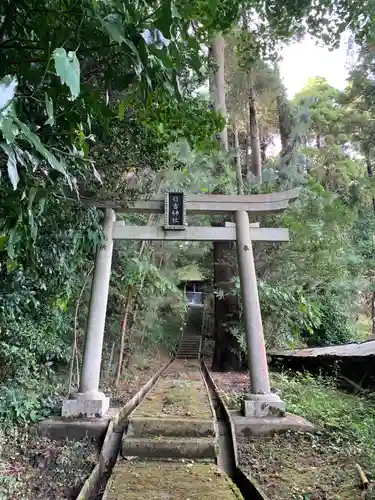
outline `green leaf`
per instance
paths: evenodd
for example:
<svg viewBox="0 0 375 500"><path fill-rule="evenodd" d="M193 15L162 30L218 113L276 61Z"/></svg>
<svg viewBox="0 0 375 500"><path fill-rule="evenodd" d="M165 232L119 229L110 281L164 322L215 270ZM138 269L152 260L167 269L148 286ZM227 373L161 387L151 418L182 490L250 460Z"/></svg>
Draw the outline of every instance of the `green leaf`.
<svg viewBox="0 0 375 500"><path fill-rule="evenodd" d="M38 136L31 131L25 124L17 120L19 127L25 138L48 162L53 169L58 171L66 176L69 181L68 176L62 161L57 160L57 158L50 152L49 152L41 142Z"/></svg>
<svg viewBox="0 0 375 500"><path fill-rule="evenodd" d="M122 120L124 118L126 102L127 101L123 100L119 103L118 110L118 118Z"/></svg>
<svg viewBox="0 0 375 500"><path fill-rule="evenodd" d="M111 19L109 20L102 20L102 24L112 40L120 44L125 40L125 35L123 27L117 18L108 16L107 19Z"/></svg>
<svg viewBox="0 0 375 500"><path fill-rule="evenodd" d="M10 75L6 75L5 77L0 80L0 113L5 115L9 108L10 104L14 98L16 91L18 83L15 77Z"/></svg>
<svg viewBox="0 0 375 500"><path fill-rule="evenodd" d="M37 192L37 188L35 187L31 187L29 192L28 205L28 211L31 212L32 206Z"/></svg>
<svg viewBox="0 0 375 500"><path fill-rule="evenodd" d="M55 62L56 73L60 78L61 82L69 87L71 94L73 100L77 98L80 92L80 65L76 55L76 52L70 51L67 54L64 48L56 48L53 53L52 56Z"/></svg>
<svg viewBox="0 0 375 500"><path fill-rule="evenodd" d="M93 166L92 165L94 175L97 180L102 184L103 184L102 181L101 177L99 173L95 167Z"/></svg>
<svg viewBox="0 0 375 500"><path fill-rule="evenodd" d="M0 251L4 249L7 241L8 240L8 236L5 234L1 234L0 237Z"/></svg>
<svg viewBox="0 0 375 500"><path fill-rule="evenodd" d="M45 93L45 101L48 118L45 123L45 125L50 125L52 128L55 122L54 115L53 102L51 98L49 97L47 93Z"/></svg>
<svg viewBox="0 0 375 500"><path fill-rule="evenodd" d="M131 58L135 66L134 69L137 75L140 75L144 67L141 61L141 59L138 51L136 47L132 41L128 39L124 38L123 41L126 46L130 49L132 54Z"/></svg>
<svg viewBox="0 0 375 500"><path fill-rule="evenodd" d="M38 217L43 213L46 201L46 198L42 198L39 200L38 207L39 205Z"/></svg>
<svg viewBox="0 0 375 500"><path fill-rule="evenodd" d="M17 160L15 152L13 148L9 145L5 144L1 144L1 147L8 157L7 165L8 173L9 178L12 184L14 190L16 190L18 185L19 180L19 176L17 168Z"/></svg>
<svg viewBox="0 0 375 500"><path fill-rule="evenodd" d="M18 127L15 124L11 116L8 115L0 121L0 129L2 132L3 136L7 143L11 143L13 142L15 137L18 135L19 131Z"/></svg>

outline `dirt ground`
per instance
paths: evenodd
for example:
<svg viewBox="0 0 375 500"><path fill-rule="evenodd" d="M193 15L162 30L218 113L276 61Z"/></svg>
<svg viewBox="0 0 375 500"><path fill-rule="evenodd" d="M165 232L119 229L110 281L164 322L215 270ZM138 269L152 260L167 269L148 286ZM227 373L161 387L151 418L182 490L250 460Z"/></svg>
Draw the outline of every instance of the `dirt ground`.
<svg viewBox="0 0 375 500"><path fill-rule="evenodd" d="M256 480L260 487L271 500L359 500L366 497L362 496L359 476L356 469L355 460L339 452L334 453L329 444L321 435L318 440L315 436L289 433L266 439L249 440L248 438L237 438L238 453L240 466Z"/></svg>
<svg viewBox="0 0 375 500"><path fill-rule="evenodd" d="M20 431L15 429L4 431L0 430L0 500L72 500L76 498L86 479L97 462L99 451L96 445L90 441L76 442L57 442L35 436L35 434L27 430ZM167 362L168 358L160 356L144 360L135 358L117 388L105 387L106 392L110 393L112 405L120 406L124 404L142 387L161 366Z"/></svg>
<svg viewBox="0 0 375 500"><path fill-rule="evenodd" d="M90 473L98 458L98 451L95 445L87 441L76 443L57 442L33 436L25 431L16 435L0 438L0 500L7 500L19 499L26 500L72 500L76 498L86 478Z"/></svg>
<svg viewBox="0 0 375 500"><path fill-rule="evenodd" d="M138 357L134 356L130 365L123 376L118 387L114 387L109 383L105 384L105 389L111 398L111 404L117 406L124 405L159 369L169 361L169 359L166 355L159 355L145 359L139 356Z"/></svg>
<svg viewBox="0 0 375 500"><path fill-rule="evenodd" d="M270 500L350 500L371 499L375 498L371 483L369 492L362 491L360 477L356 466L356 462L362 465L368 463L368 457L361 455L361 450L355 450L356 443L350 442L339 432L325 428L324 421L317 434L288 433L270 438L251 439L237 436L237 442L239 461L241 468L258 483L260 487ZM230 409L238 409L242 395L248 390L249 379L247 373L212 373L213 377Z"/></svg>

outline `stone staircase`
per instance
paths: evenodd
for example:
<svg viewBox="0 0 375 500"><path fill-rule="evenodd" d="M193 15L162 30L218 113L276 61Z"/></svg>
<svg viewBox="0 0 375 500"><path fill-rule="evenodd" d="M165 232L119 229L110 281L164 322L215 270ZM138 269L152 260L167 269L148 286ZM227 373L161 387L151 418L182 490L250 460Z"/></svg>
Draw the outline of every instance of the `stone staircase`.
<svg viewBox="0 0 375 500"><path fill-rule="evenodd" d="M202 306L190 306L188 312L187 321L176 355L176 359L199 359L202 341L201 333L203 317L203 312L204 310Z"/></svg>
<svg viewBox="0 0 375 500"><path fill-rule="evenodd" d="M200 371L201 332L204 307L198 306L191 306L188 311L187 322L180 342L175 361L166 370L157 384L136 410L130 415L127 433L123 440L122 451L123 456L134 456L144 458L156 458L160 459L173 458L178 459L185 458L214 460L216 455L215 447L217 438L216 420L211 407L207 390Z"/></svg>
<svg viewBox="0 0 375 500"><path fill-rule="evenodd" d="M129 417L127 432L123 439L122 446L122 457L137 457L145 459L202 459L214 461L216 456L217 426L207 391L200 372L198 360L175 360L163 374L161 379L140 405Z"/></svg>
<svg viewBox="0 0 375 500"><path fill-rule="evenodd" d="M215 464L218 450L218 424L206 384L200 368L201 333L203 312L203 307L190 307L187 324L181 340L176 358L165 370L156 384L139 405L128 417L128 427L122 439L121 456L127 460L118 460L104 493L103 500L109 500L151 498L180 500L184 499L227 500L237 500L241 497L233 483Z"/></svg>

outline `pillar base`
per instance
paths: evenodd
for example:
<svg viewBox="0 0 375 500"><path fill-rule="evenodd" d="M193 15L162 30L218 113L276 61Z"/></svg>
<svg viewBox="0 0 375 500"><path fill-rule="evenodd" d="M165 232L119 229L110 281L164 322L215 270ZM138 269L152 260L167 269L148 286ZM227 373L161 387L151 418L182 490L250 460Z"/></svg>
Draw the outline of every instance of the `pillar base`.
<svg viewBox="0 0 375 500"><path fill-rule="evenodd" d="M246 417L254 417L258 418L267 417L281 417L285 416L285 403L281 400L279 396L273 393L266 394L251 394L245 395L244 399L242 402L242 414Z"/></svg>
<svg viewBox="0 0 375 500"><path fill-rule="evenodd" d="M62 418L101 418L109 409L110 399L104 395L104 393L97 391L89 391L84 393L77 393L71 396L71 399L63 401L61 414Z"/></svg>

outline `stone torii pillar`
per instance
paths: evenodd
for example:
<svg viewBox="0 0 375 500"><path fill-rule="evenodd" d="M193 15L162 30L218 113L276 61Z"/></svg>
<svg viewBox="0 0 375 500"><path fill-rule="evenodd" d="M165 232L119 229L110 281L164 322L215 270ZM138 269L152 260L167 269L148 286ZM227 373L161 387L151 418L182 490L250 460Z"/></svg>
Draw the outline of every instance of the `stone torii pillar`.
<svg viewBox="0 0 375 500"><path fill-rule="evenodd" d="M237 239L237 250L243 308L248 356L248 360L250 380L250 393L245 396L242 410L245 416L253 417L278 416L285 414L285 405L276 394L271 393L268 368L260 307L253 251L248 214L244 211L236 211L235 216Z"/></svg>
<svg viewBox="0 0 375 500"><path fill-rule="evenodd" d="M103 416L109 410L109 399L99 389L102 352L109 287L113 247L113 239L112 235L115 218L113 209L106 209L103 227L105 240L103 247L97 250L96 255L90 302L81 373L79 392L71 396L71 399L64 401L62 407L62 417L86 417L90 418Z"/></svg>

